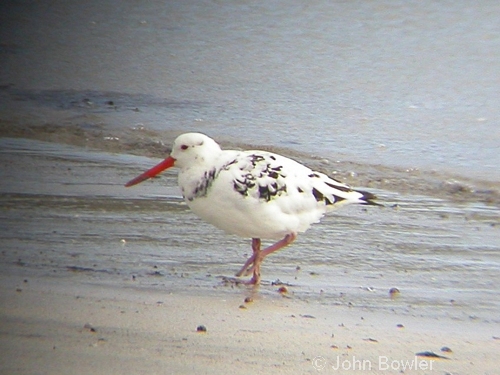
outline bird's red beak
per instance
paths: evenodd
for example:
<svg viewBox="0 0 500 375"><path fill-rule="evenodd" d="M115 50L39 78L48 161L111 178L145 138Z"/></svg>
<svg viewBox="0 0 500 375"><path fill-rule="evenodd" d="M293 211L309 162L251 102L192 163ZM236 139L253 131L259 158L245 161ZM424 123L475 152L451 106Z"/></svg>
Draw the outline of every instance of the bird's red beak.
<svg viewBox="0 0 500 375"><path fill-rule="evenodd" d="M129 187L140 183L146 180L155 176L161 172L173 166L175 162L175 158L169 157L164 160L155 166L125 184L125 187Z"/></svg>

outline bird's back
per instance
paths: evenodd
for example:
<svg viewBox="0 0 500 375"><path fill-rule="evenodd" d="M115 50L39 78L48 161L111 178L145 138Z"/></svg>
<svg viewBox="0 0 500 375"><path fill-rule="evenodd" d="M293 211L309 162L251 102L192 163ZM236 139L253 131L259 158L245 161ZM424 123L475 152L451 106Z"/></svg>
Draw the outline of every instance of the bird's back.
<svg viewBox="0 0 500 375"><path fill-rule="evenodd" d="M342 204L355 203L369 203L370 197L362 192L353 191L350 187L283 156L263 151L222 151L210 168L200 166L197 171L191 169L191 176L183 176L183 170L179 175L179 181L189 207L201 218L227 232L245 237L257 238L278 239L290 233L304 232L312 224L319 221L326 212Z"/></svg>

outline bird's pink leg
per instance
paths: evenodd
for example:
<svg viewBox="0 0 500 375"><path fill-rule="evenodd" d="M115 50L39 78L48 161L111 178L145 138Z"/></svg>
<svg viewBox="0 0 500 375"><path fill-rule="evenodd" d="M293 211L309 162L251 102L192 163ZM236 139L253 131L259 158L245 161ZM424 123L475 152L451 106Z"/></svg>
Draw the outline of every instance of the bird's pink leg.
<svg viewBox="0 0 500 375"><path fill-rule="evenodd" d="M249 258L244 265L236 275L238 277L240 277L247 269L254 261L257 254L260 252L261 240L257 238L253 238L252 241L252 246L253 254Z"/></svg>
<svg viewBox="0 0 500 375"><path fill-rule="evenodd" d="M297 237L297 233L291 233L286 235L283 239L265 249L261 251L262 257L262 259L268 255L282 248L287 246L293 242Z"/></svg>
<svg viewBox="0 0 500 375"><path fill-rule="evenodd" d="M243 274L247 275L253 272L253 276L251 280L250 279L250 284L258 284L260 281L260 266L263 259L268 255L292 243L296 239L297 235L296 233L287 234L283 239L263 250L260 250L260 239L252 239L252 248L254 252L252 256L250 257L242 268L237 274L237 276L241 276ZM252 267L248 268L253 262Z"/></svg>

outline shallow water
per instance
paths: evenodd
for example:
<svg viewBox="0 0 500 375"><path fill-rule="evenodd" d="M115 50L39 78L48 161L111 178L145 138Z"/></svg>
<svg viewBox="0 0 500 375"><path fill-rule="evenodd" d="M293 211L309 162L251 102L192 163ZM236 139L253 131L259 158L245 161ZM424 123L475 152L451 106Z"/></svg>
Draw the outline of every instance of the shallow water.
<svg viewBox="0 0 500 375"><path fill-rule="evenodd" d="M437 170L499 182L500 136L498 125L500 88L500 5L495 2L476 4L464 1L428 1L395 3L387 1L311 2L285 1L257 4L205 1L170 2L152 1L146 4L123 0L118 6L110 0L79 3L59 1L54 4L4 2L0 14L0 50L2 54L0 74L0 118L19 124L59 124L89 127L100 125L113 130L112 137L120 137L123 130L140 127L161 132L203 131L223 141L239 139L256 146L266 144L327 157L408 169Z"/></svg>
<svg viewBox="0 0 500 375"><path fill-rule="evenodd" d="M275 295L274 280L290 283L291 297L319 303L395 311L399 313L498 323L500 268L500 134L498 129L500 86L500 5L492 1L478 5L467 2L376 2L280 1L260 4L204 1L165 2L99 1L82 3L58 1L49 3L1 2L0 7L0 178L1 272L19 279L35 274L90 283L171 291L240 293L222 284L219 276L232 276L250 255L249 241L226 235L195 217L181 201L173 173L127 190L122 185L167 153L174 136L189 129L208 133L227 147L264 148L283 153L346 182L376 193L385 207L347 207L327 217L287 249L268 258L263 267L264 284L260 295ZM388 290L394 286L402 290L398 299L389 299Z"/></svg>
<svg viewBox="0 0 500 375"><path fill-rule="evenodd" d="M135 188L125 189L122 184L153 160L140 157L89 151L82 148L29 140L2 138L0 156L2 170L0 226L2 239L1 265L3 273L20 279L36 275L65 279L78 278L82 283L107 284L119 287L154 288L168 293L191 291L209 293L215 289L229 293L248 293L248 287L231 288L223 283L221 277L234 275L250 253L250 241L227 235L195 217L180 198L174 172ZM405 196L385 191L376 191L384 207L346 207L330 215L303 235L290 247L266 259L263 268L264 283L259 293L264 296L276 293L271 283L279 280L288 284L291 297L328 305L342 305L414 315L498 323L500 268L500 217L496 208L470 203L460 204L426 196ZM395 286L402 292L398 298L391 300L388 290Z"/></svg>

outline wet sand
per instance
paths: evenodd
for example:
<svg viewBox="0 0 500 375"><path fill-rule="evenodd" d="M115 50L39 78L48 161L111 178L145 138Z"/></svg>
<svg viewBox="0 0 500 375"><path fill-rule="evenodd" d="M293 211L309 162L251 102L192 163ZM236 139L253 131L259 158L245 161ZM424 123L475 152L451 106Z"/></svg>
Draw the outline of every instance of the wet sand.
<svg viewBox="0 0 500 375"><path fill-rule="evenodd" d="M456 373L493 374L497 369L499 340L493 338L491 330L480 323L473 322L457 325L452 322L393 314L381 314L367 309L323 306L281 296L275 290L271 295L261 296L257 293L252 303L244 303L244 297L253 294L246 288L204 293L188 291L172 293L133 287L130 281L118 288L85 284L85 278L77 277L63 283L49 278L30 278L25 282L15 275L3 276L0 290L2 301L2 321L0 346L2 353L1 374L169 374L192 373L202 374L267 373L289 374L304 373L379 373L398 374L406 366L405 374L431 374ZM450 359L432 359L414 356L426 350ZM453 352L442 352L441 347L449 347ZM201 324L207 332L196 331Z"/></svg>
<svg viewBox="0 0 500 375"><path fill-rule="evenodd" d="M222 283L221 276L231 276L245 260L249 250L248 242L219 232L192 215L180 199L174 172L135 189L123 189L123 183L153 162L150 158L19 138L2 138L1 223L2 227L1 278L0 374L218 373L253 372L272 373L337 373L400 373L404 366L420 366L404 373L494 373L497 369L500 328L498 317L498 258L496 250L499 220L496 209L476 203L463 205L423 196L417 199L377 189L386 207L379 210L348 209L329 216L292 246L266 261L263 268L264 283L259 289ZM432 361L414 355L427 350L449 358ZM287 284L288 294L279 294L278 278ZM391 287L399 287L401 294L393 300L388 292ZM206 326L207 333L196 332L199 325ZM449 347L453 352L442 352L441 347ZM254 302L244 303L249 296Z"/></svg>

